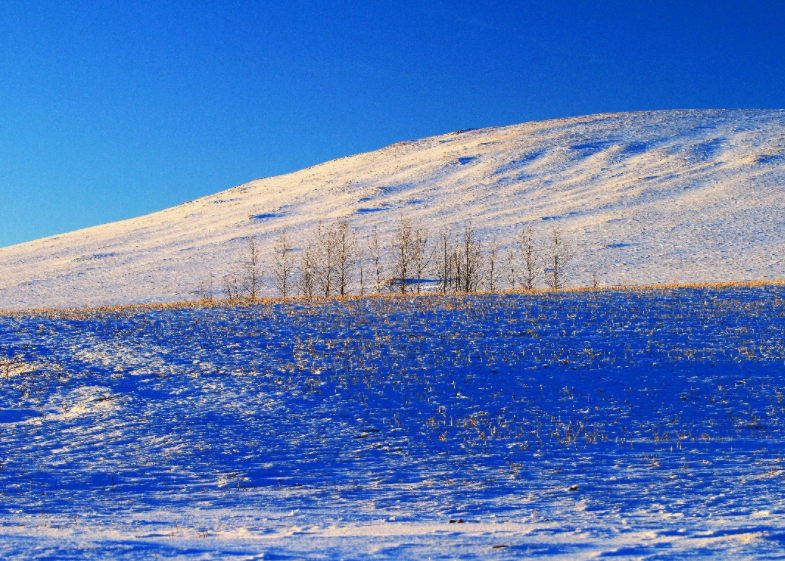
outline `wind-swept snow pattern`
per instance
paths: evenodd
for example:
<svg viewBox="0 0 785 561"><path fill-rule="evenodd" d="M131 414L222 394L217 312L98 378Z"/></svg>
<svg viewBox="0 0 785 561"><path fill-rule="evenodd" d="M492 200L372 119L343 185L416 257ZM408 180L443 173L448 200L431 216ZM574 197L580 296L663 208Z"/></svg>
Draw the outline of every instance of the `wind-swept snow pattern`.
<svg viewBox="0 0 785 561"><path fill-rule="evenodd" d="M756 287L582 291L557 293L269 302L236 306L125 309L8 315L0 319L0 555L4 559L54 558L345 559L517 559L521 558L586 559L602 556L643 559L719 558L782 558L785 553L784 417L785 289L775 284Z"/></svg>
<svg viewBox="0 0 785 561"><path fill-rule="evenodd" d="M544 235L556 225L571 239L578 257L573 264L572 285L588 285L594 271L602 273L605 285L776 279L785 277L785 215L785 110L697 110L610 114L528 123L509 127L464 131L421 140L397 143L377 151L336 160L284 176L262 179L151 215L0 249L0 309L176 301L194 298L199 284L213 274L218 280L240 262L248 236L258 236L261 251L272 260L272 245L283 228L291 227L295 251L302 248L320 219L350 218L362 241L376 226L385 241L402 214L435 231L444 226L460 226L470 219L486 240L493 234L503 244L528 224Z"/></svg>

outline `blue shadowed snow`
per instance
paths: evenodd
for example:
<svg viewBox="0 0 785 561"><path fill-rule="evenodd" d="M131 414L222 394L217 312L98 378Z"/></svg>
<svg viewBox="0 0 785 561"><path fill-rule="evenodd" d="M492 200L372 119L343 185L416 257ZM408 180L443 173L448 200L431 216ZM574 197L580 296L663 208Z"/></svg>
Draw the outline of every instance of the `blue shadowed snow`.
<svg viewBox="0 0 785 561"><path fill-rule="evenodd" d="M312 303L302 301L233 307L77 313L0 318L0 511L0 555L5 559L35 556L133 559L142 556L229 558L264 554L266 558L433 558L645 556L674 560L692 555L722 558L781 555L785 546L784 453L785 288L764 287L420 298L380 298ZM22 419L21 410L43 414Z"/></svg>
<svg viewBox="0 0 785 561"><path fill-rule="evenodd" d="M284 215L280 213L265 213L261 214L251 215L249 217L250 220L261 221L282 217Z"/></svg>

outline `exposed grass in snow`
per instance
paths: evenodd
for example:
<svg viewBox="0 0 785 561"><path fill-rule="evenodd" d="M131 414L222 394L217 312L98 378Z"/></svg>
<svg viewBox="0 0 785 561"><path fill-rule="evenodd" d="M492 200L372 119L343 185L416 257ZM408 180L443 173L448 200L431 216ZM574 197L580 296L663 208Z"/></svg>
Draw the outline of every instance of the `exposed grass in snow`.
<svg viewBox="0 0 785 561"><path fill-rule="evenodd" d="M262 553L271 558L455 558L518 557L591 558L601 554L652 558L778 556L785 546L784 435L785 288L776 284L546 293L367 298L320 301L262 301L239 306L186 304L5 315L0 320L0 550L2 557L166 557L249 558Z"/></svg>

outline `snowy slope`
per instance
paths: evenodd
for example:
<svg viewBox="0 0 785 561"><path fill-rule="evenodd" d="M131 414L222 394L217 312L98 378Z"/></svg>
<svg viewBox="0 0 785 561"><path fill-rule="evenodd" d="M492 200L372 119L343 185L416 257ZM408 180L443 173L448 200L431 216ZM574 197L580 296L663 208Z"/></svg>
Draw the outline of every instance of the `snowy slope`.
<svg viewBox="0 0 785 561"><path fill-rule="evenodd" d="M586 284L593 270L601 271L603 284L771 279L785 277L785 263L779 257L785 248L783 221L785 170L785 110L705 110L598 115L455 133L397 144L372 152L336 160L288 175L263 179L150 215L0 249L0 309L192 299L197 285L212 272L219 278L240 261L245 237L257 234L267 255L280 228L293 225L300 245L319 220L350 216L361 237L377 224L383 236L391 231L400 213L418 219L434 231L443 225L460 225L470 218L486 237L494 232L502 241L529 222L544 236L554 224L567 232L578 252L571 284Z"/></svg>
<svg viewBox="0 0 785 561"><path fill-rule="evenodd" d="M0 557L4 559L528 559L782 559L785 554L785 406L782 377L785 348L785 287L765 286L752 288L578 291L555 294L292 301L225 307L0 316Z"/></svg>

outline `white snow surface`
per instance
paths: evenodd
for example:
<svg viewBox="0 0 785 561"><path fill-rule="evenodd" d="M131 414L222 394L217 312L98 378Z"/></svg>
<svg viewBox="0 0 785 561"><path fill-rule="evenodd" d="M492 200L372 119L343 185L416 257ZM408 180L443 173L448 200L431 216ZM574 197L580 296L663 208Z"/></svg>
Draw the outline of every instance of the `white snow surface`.
<svg viewBox="0 0 785 561"><path fill-rule="evenodd" d="M246 237L257 235L264 253L272 258L272 245L283 227L292 227L296 246L302 247L319 221L349 216L361 242L375 225L386 241L401 215L413 218L434 232L445 226L459 227L471 220L485 239L495 236L504 243L526 224L534 224L543 239L554 225L569 235L577 257L570 283L587 284L594 270L602 273L603 284L639 284L772 279L785 277L783 212L785 175L785 110L673 110L586 116L467 131L394 144L379 150L336 160L286 175L258 180L156 213L0 249L0 309L9 309L174 301L194 298L198 285L212 273L219 279L241 261Z"/></svg>
<svg viewBox="0 0 785 561"><path fill-rule="evenodd" d="M785 287L779 284L752 287L578 291L557 293L271 301L232 306L95 310L0 315L0 559L358 559L649 559L785 559L785 392L782 381L785 341Z"/></svg>

